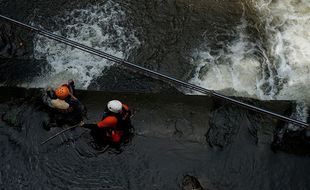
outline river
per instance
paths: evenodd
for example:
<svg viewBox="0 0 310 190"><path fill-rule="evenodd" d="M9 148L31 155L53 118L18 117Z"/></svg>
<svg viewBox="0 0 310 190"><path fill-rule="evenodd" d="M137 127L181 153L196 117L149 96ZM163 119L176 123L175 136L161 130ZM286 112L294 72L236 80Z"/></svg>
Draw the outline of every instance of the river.
<svg viewBox="0 0 310 190"><path fill-rule="evenodd" d="M271 149L276 130L286 124L239 108L220 101L146 76L22 29L6 25L0 29L1 79L2 86L19 86L23 89L2 87L0 111L5 117L0 126L1 155L0 186L5 189L180 189L183 176L189 174L197 177L205 189L306 189L309 185L308 148L297 143L293 146L284 146L281 151L275 152ZM57 1L29 0L21 2L0 0L0 14L28 23L154 70L203 87L228 95L300 120L307 121L309 97L308 85L309 77L309 38L310 5L308 1L285 0L281 1L251 0L189 0L149 1L107 0ZM79 96L89 109L89 122L96 122L106 102L111 98L119 98L137 110L133 122L137 132L132 141L118 150L110 149L102 155L92 147L92 137L83 129L75 129L43 146L38 144L61 129L44 130L41 125L49 118L40 104L37 88L55 87L71 78L75 79L78 88L86 91L79 91ZM287 127L296 130L296 125Z"/></svg>

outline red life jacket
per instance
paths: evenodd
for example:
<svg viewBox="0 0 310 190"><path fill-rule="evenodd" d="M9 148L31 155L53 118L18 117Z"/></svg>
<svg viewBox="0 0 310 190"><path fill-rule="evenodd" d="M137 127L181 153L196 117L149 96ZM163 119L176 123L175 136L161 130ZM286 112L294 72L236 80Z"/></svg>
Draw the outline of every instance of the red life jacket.
<svg viewBox="0 0 310 190"><path fill-rule="evenodd" d="M130 115L129 108L126 104L122 104L122 109L121 113L117 114L112 113L108 113L106 117L104 117L101 121L97 123L97 126L100 128L104 128L106 127L111 128L115 128L120 124L122 124L122 122L129 122L130 120Z"/></svg>
<svg viewBox="0 0 310 190"><path fill-rule="evenodd" d="M108 115L101 120L101 121L97 123L98 128L109 128L111 129L110 133L105 133L105 136L111 138L112 141L116 143L119 143L124 133L123 130L119 129L122 127L119 125L122 125L127 122L130 122L130 113L129 109L127 105L123 104L122 107L122 112L118 114L108 113Z"/></svg>

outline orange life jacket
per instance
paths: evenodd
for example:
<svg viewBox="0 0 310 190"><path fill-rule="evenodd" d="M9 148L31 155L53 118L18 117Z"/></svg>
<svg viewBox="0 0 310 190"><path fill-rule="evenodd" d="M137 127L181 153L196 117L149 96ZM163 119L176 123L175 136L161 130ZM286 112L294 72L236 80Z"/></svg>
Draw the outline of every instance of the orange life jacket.
<svg viewBox="0 0 310 190"><path fill-rule="evenodd" d="M104 127L112 128L116 128L122 122L129 122L130 120L130 115L129 108L126 104L122 104L122 112L118 114L111 113L109 114L105 117L99 122L97 124L98 127L101 128L106 128Z"/></svg>

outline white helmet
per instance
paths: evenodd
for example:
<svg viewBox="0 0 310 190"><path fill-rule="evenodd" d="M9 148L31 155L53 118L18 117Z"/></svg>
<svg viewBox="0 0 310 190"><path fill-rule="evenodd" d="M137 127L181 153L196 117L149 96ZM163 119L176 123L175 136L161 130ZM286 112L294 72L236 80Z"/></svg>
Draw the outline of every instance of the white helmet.
<svg viewBox="0 0 310 190"><path fill-rule="evenodd" d="M114 113L119 113L122 109L122 103L120 101L116 100L112 100L108 102L107 106L109 111L113 112Z"/></svg>

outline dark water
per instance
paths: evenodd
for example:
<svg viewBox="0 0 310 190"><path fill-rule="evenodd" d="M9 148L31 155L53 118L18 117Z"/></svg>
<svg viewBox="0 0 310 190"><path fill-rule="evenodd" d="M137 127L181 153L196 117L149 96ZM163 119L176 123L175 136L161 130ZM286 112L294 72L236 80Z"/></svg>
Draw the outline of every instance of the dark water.
<svg viewBox="0 0 310 190"><path fill-rule="evenodd" d="M270 146L273 138L273 131L278 123L270 119L264 119L260 116L217 101L206 97L156 94L135 94L92 92L78 92L78 96L89 109L89 122L94 122L98 120L105 103L112 98L118 98L129 104L136 111L132 122L136 129L136 133L131 142L118 150L111 148L104 154L93 148L92 138L87 130L79 128L68 132L44 145L40 143L62 129L54 128L49 131L44 130L42 125L48 118L37 95L38 90L32 90L1 88L1 97L0 112L4 113L5 122L1 121L0 128L1 151L0 184L3 189L181 189L182 177L188 174L196 176L204 187L210 189L306 189L309 185L309 157L305 155L298 155L272 151ZM290 109L291 104L287 102L257 102L257 104L270 108L278 104L278 113Z"/></svg>
<svg viewBox="0 0 310 190"><path fill-rule="evenodd" d="M68 31L64 27L71 23L74 17L68 17L68 12L77 9L87 8L91 10L91 5L96 5L103 7L110 2L119 6L126 15L126 22L111 21L115 22L121 27L126 28L125 35L130 35L131 30L137 38L141 44L130 51L126 53L126 49L113 44L119 39L115 37L115 41L110 45L113 49L125 52L125 57L129 60L144 66L180 79L187 80L191 78L196 65L190 64L192 58L193 51L203 43L208 42L215 51L219 51L228 42L236 37L235 28L240 22L243 12L243 7L240 1L219 1L215 3L212 1L151 1L101 1L57 1L57 3L46 1L28 1L20 2L3 0L0 4L4 5L0 9L1 13L27 23L35 24L51 31L60 31L61 35L66 36ZM165 85L133 72L117 67L111 66L108 71L104 70L101 76L94 78L90 83L88 89L104 90L133 91L160 91ZM28 55L32 56L33 48L32 39L35 34L24 30L18 33L26 42ZM113 35L119 31L113 28L104 29L103 33L107 33ZM81 18L87 23L89 18ZM127 47L130 41L123 43ZM87 69L79 71L87 73ZM21 11L17 11L11 12L16 9ZM105 14L109 15L109 10ZM65 65L63 69L68 69Z"/></svg>
<svg viewBox="0 0 310 190"><path fill-rule="evenodd" d="M43 146L39 144L62 129L56 128L47 131L41 126L49 119L38 96L39 90L31 90L8 88L0 88L0 112L4 120L0 120L0 189L181 189L182 177L188 174L196 176L206 189L307 189L310 184L309 169L309 147L292 146L282 151L273 152L271 147L277 127L284 127L284 123L256 114L208 97L190 96L181 95L167 84L112 65L97 78L92 79L88 89L114 91L118 93L91 92L80 91L78 96L88 108L89 122L97 122L107 101L111 99L120 99L136 110L133 123L136 129L136 134L130 143L117 150L112 148L103 153L93 148L92 138L87 130L79 128L64 134ZM193 50L207 41L213 55L217 54L237 36L236 26L240 25L240 19L244 13L244 4L239 1L184 0L170 1L116 1L126 12L128 22L120 24L129 30L134 29L138 39L143 44L124 56L128 59L147 67L184 80L191 78L195 65L190 64ZM1 40L0 49L11 43L9 54L1 54L0 65L0 84L26 86L40 77L47 75L52 70L45 59L35 60L33 56L33 39L35 34L14 28L10 31L6 31L11 27L6 25L1 31L1 37L5 34L6 43ZM32 1L8 1L0 0L0 13L28 23L34 23L52 31L61 31L66 34L62 29L70 20L60 21L66 12L96 4L103 5L106 1ZM296 102L268 102L248 100L253 104L290 116ZM258 37L254 26L248 29L253 41ZM162 92L153 94L135 93L137 92ZM131 93L119 93L120 91L130 91ZM22 41L23 47L17 46Z"/></svg>

